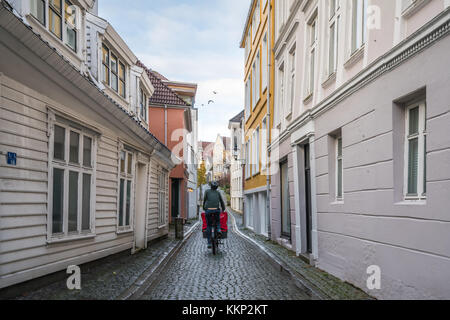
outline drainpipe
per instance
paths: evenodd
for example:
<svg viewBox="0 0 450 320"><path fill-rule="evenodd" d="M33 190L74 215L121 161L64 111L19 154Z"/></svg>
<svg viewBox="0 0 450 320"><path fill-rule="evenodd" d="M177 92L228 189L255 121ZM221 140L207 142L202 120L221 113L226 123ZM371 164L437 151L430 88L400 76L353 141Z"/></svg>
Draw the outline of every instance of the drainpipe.
<svg viewBox="0 0 450 320"><path fill-rule="evenodd" d="M268 149L270 142L271 124L270 120L271 116L270 108L271 94L270 96L271 88L271 79L272 45L272 35L271 31L272 29L271 20L272 14L271 9L272 5L272 1L269 1L268 12L268 42L269 46L268 63L268 78L267 101L267 114L266 137L267 135L266 142L267 161L266 166L266 180L267 184L266 197L266 220L268 224L268 234L269 240L271 237L271 225L270 202L270 169Z"/></svg>
<svg viewBox="0 0 450 320"><path fill-rule="evenodd" d="M167 136L168 136L167 130L168 130L167 113L167 105L164 105L164 132L165 136L164 137L165 145L168 146Z"/></svg>

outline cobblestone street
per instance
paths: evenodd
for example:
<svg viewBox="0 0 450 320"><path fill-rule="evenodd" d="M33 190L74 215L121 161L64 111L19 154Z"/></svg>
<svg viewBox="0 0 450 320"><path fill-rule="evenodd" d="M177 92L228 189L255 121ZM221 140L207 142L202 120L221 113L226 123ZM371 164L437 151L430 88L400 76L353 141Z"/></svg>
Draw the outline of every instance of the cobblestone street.
<svg viewBox="0 0 450 320"><path fill-rule="evenodd" d="M255 300L299 300L312 299L307 293L299 289L292 281L289 276L278 269L253 245L230 230L228 238L220 248L220 253L215 256L207 249L206 242L199 227L188 241L168 268L159 276L157 281L145 292L141 299L162 299L177 300L181 299L196 300L233 299L244 300L248 299Z"/></svg>

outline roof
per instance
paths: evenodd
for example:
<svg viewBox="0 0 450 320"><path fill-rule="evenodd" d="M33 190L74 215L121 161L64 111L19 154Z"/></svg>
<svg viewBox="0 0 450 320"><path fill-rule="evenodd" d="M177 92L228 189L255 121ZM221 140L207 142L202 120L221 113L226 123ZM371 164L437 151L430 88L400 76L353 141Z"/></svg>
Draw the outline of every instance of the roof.
<svg viewBox="0 0 450 320"><path fill-rule="evenodd" d="M202 159L206 159L208 157L212 157L212 155L214 147L214 142L208 142L200 141L200 143L202 147L203 152L202 153Z"/></svg>
<svg viewBox="0 0 450 320"><path fill-rule="evenodd" d="M186 107L190 106L182 99L171 89L162 81L160 77L162 77L160 74L146 67L142 62L138 60L136 64L144 69L147 73L149 78L155 89L155 91L149 99L149 103L152 105L165 105Z"/></svg>
<svg viewBox="0 0 450 320"><path fill-rule="evenodd" d="M244 117L244 112L246 111L242 110L241 112L231 119L230 120L229 122L233 122L240 123L241 121Z"/></svg>

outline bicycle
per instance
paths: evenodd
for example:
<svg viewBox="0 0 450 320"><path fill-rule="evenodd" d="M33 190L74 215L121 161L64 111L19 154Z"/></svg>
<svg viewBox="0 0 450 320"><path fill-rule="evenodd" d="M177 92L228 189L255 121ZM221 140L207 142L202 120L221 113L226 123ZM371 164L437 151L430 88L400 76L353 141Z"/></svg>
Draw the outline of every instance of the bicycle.
<svg viewBox="0 0 450 320"><path fill-rule="evenodd" d="M217 223L216 219L218 215L220 218L220 214L213 214L212 217L211 239L212 251L213 255L216 255L219 251L219 245L223 243L221 241L222 239L222 234L219 230L219 232L216 232Z"/></svg>

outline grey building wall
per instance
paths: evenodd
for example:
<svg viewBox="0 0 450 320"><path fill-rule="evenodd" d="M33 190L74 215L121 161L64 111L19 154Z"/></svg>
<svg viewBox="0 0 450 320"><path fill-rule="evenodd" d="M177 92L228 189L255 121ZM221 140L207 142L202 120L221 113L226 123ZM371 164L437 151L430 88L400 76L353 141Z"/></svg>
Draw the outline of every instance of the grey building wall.
<svg viewBox="0 0 450 320"><path fill-rule="evenodd" d="M376 265L381 268L382 281L380 290L371 290L370 294L383 298L421 299L434 298L450 299L450 86L450 38L446 37L356 92L315 119L315 133L318 233L318 267L366 290L367 266ZM403 201L404 133L405 120L403 102L415 95L426 96L427 114L427 204L421 204ZM334 174L330 133L342 129L344 180L344 200L341 204L333 202Z"/></svg>

